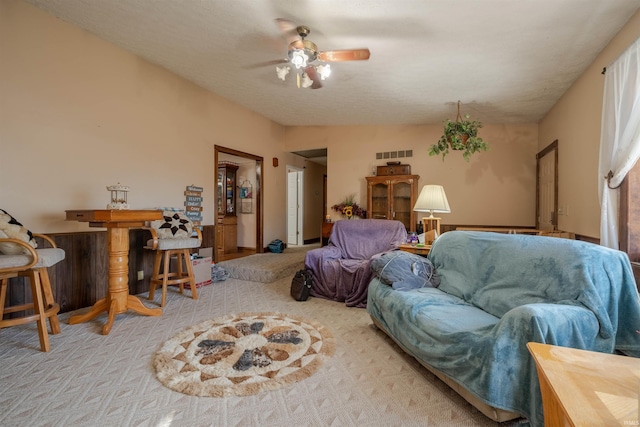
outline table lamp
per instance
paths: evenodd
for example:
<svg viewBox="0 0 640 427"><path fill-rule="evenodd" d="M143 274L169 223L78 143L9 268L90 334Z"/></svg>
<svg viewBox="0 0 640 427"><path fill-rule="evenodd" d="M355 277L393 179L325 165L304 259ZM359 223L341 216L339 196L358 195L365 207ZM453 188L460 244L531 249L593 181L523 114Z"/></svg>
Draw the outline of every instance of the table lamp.
<svg viewBox="0 0 640 427"><path fill-rule="evenodd" d="M449 213L451 212L449 204L443 187L439 185L424 185L415 204L413 210L419 212L430 212L429 217L422 218L423 226L423 232L426 233L431 230L435 230L436 238L440 233L440 219L433 216L433 212L440 213Z"/></svg>

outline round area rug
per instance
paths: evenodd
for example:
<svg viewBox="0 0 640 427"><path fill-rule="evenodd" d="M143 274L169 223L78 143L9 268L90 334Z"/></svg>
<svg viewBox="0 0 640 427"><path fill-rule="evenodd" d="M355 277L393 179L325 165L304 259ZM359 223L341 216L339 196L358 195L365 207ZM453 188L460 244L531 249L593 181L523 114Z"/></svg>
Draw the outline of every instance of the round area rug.
<svg viewBox="0 0 640 427"><path fill-rule="evenodd" d="M265 390L273 390L303 379L313 374L327 358L334 354L335 347L334 338L330 331L321 324L301 317L275 313L239 313L203 322L184 330L165 343L155 356L154 363L158 378L165 386L188 395L218 397L251 395Z"/></svg>

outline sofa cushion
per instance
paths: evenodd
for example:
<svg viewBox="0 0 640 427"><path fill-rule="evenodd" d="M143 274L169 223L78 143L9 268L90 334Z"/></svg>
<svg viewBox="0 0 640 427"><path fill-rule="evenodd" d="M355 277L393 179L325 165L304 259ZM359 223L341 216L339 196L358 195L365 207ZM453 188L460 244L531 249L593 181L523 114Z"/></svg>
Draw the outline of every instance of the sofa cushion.
<svg viewBox="0 0 640 427"><path fill-rule="evenodd" d="M31 232L6 211L0 209L0 238L10 238L24 241L36 249L37 244ZM15 243L5 242L0 244L0 252L7 255L24 254L30 254L27 249Z"/></svg>
<svg viewBox="0 0 640 427"><path fill-rule="evenodd" d="M476 331L490 329L497 324L500 319L454 296L435 288L428 287L402 292L398 292L387 286L380 286L380 278L374 278L369 287L369 302L367 306L369 311L379 310L387 315L381 316L386 322L385 327L395 334L410 334L415 339L419 336L420 346L436 346L441 344L444 336L450 337L455 333L472 334ZM371 300L376 301L371 306Z"/></svg>

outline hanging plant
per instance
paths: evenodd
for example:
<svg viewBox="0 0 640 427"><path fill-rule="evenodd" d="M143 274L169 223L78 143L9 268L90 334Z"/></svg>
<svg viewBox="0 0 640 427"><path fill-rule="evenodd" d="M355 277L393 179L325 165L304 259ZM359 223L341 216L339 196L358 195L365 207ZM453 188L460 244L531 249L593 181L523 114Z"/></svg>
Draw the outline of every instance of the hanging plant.
<svg viewBox="0 0 640 427"><path fill-rule="evenodd" d="M479 128L484 127L480 121L475 121L469 120L469 114L465 115L463 120L460 113L460 101L458 101L458 112L456 121L452 121L448 119L444 122L444 132L436 144L431 145L429 152L430 156L442 154L443 162L445 157L449 153L449 149L462 151L463 157L468 162L471 155L479 151L488 151L488 144L481 137L477 136Z"/></svg>

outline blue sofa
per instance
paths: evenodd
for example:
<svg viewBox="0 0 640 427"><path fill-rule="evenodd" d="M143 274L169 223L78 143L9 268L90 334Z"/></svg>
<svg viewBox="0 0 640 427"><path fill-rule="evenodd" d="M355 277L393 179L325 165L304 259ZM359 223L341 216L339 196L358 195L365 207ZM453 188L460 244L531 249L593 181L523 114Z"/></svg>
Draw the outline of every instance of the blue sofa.
<svg viewBox="0 0 640 427"><path fill-rule="evenodd" d="M451 231L441 235L433 245L429 256L440 282L437 288L427 287L406 291L397 291L376 277L369 285L367 310L376 325L423 365L431 370L486 415L500 422L520 416L527 417L533 426L543 426L543 411L535 364L525 345L531 341L608 353L616 351L640 358L640 302L630 263L626 254L590 243L560 238L480 232Z"/></svg>

